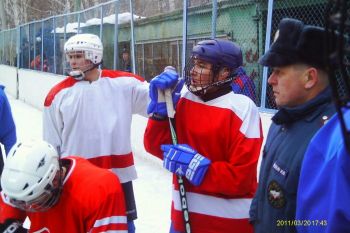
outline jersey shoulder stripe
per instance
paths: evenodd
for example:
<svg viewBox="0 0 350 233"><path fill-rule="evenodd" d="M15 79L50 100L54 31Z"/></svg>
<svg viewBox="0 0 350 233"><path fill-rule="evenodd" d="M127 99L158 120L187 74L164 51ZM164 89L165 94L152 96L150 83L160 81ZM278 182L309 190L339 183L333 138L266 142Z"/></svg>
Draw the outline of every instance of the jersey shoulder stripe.
<svg viewBox="0 0 350 233"><path fill-rule="evenodd" d="M68 88L72 86L78 81L74 79L75 78L69 76L65 79L57 84L51 89L46 97L44 104L45 107L47 107L51 105L53 100L58 93L62 90L66 88Z"/></svg>
<svg viewBox="0 0 350 233"><path fill-rule="evenodd" d="M111 78L128 77L132 77L142 82L145 81L142 77L135 74L118 70L102 70L101 78Z"/></svg>

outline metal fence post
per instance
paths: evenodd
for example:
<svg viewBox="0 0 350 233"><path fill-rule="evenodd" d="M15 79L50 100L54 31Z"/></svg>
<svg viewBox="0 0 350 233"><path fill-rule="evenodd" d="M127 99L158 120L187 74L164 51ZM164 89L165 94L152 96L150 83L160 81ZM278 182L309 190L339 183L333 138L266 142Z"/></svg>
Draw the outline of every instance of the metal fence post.
<svg viewBox="0 0 350 233"><path fill-rule="evenodd" d="M119 12L119 1L116 1L115 4L115 19L114 24L115 22L114 29L114 61L113 68L115 71L118 67L117 66L119 52L118 45L118 33L119 27L118 23L119 17L118 18Z"/></svg>
<svg viewBox="0 0 350 233"><path fill-rule="evenodd" d="M41 55L40 53L41 59L40 58L41 67L41 71L43 71L44 57L44 42L43 44L44 40L44 21L41 21Z"/></svg>
<svg viewBox="0 0 350 233"><path fill-rule="evenodd" d="M270 45L271 31L272 19L273 3L274 1L273 0L269 0L268 5L267 23L266 27L265 44L265 52L269 49ZM267 80L268 71L268 67L263 67L263 78L262 83L261 102L261 108L265 109L266 102Z"/></svg>
<svg viewBox="0 0 350 233"><path fill-rule="evenodd" d="M53 26L53 30L54 38L53 37L54 45L54 49L53 47L54 55L54 70L53 70L56 75L57 72L56 63L57 65L56 56L57 58L56 53L57 53L56 48L56 17L53 17L53 21L52 22Z"/></svg>
<svg viewBox="0 0 350 233"><path fill-rule="evenodd" d="M131 26L130 30L131 36L131 43L132 65L132 71L135 75L136 72L136 68L135 55L136 55L135 50L134 30L134 20L133 7L132 0L129 0L130 5L131 21Z"/></svg>
<svg viewBox="0 0 350 233"><path fill-rule="evenodd" d="M216 35L216 30L217 14L217 0L213 0L212 5L213 5L212 14L212 31L211 38L214 39L215 39Z"/></svg>
<svg viewBox="0 0 350 233"><path fill-rule="evenodd" d="M182 77L185 77L185 73L184 69L186 64L186 58L187 40L187 21L188 17L187 16L188 0L183 0L183 29L182 35L183 33L182 40L182 66L181 64L182 70Z"/></svg>
<svg viewBox="0 0 350 233"><path fill-rule="evenodd" d="M17 69L20 68L20 60L21 44L21 35L20 37L21 26L17 26L19 27L16 27L16 52L17 56L16 60L17 64Z"/></svg>
<svg viewBox="0 0 350 233"><path fill-rule="evenodd" d="M105 5L101 5L100 12L101 17L100 30L100 36L101 42L103 39L103 15L104 17L103 10L103 6Z"/></svg>

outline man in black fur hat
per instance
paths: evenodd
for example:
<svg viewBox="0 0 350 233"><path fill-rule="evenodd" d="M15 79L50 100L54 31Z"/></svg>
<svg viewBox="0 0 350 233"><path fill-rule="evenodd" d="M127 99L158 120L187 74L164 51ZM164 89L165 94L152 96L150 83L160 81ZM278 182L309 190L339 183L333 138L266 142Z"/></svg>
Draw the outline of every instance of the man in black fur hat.
<svg viewBox="0 0 350 233"><path fill-rule="evenodd" d="M273 117L264 149L259 178L259 185L250 209L250 221L254 226L256 233L263 233L296 232L296 225L303 224L302 220L295 219L297 191L301 164L307 147L311 138L333 114L335 110L331 101L331 91L328 85L328 75L325 69L325 37L323 28L307 25L297 19L286 18L281 20L273 43L268 51L260 58L259 63L272 69L268 82L272 88L276 104L279 109Z"/></svg>

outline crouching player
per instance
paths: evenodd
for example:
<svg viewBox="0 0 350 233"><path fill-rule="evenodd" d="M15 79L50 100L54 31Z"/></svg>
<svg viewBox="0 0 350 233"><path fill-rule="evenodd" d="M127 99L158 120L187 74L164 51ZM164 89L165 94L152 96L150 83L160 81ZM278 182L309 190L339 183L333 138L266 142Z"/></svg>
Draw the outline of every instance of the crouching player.
<svg viewBox="0 0 350 233"><path fill-rule="evenodd" d="M124 195L118 177L108 170L96 167L86 160L80 157L70 156L60 159L55 149L49 144L44 141L30 141L15 144L10 151L6 160L1 178L2 191L0 201L0 232L8 232L17 233L28 232L21 225L27 216L31 222L29 232L45 232L56 233L67 232L71 233L94 232L105 232L114 231L127 233L127 222Z"/></svg>

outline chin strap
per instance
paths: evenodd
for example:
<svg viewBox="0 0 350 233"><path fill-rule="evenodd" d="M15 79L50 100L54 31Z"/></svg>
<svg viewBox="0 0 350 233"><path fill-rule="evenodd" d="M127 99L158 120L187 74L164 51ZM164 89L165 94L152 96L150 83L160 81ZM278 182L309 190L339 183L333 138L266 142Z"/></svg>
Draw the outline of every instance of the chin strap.
<svg viewBox="0 0 350 233"><path fill-rule="evenodd" d="M211 88L215 87L219 87L226 85L227 83L231 83L233 79L233 76L221 81L218 81L214 83L204 86L200 86L198 87L191 85L188 86L190 91L191 92L197 96L201 97L202 96L206 95Z"/></svg>
<svg viewBox="0 0 350 233"><path fill-rule="evenodd" d="M69 72L68 75L73 77L75 80L80 81L85 79L85 73L90 71L102 64L102 60L101 62L94 64L93 65L93 66L88 69L84 71L80 70L74 70Z"/></svg>

